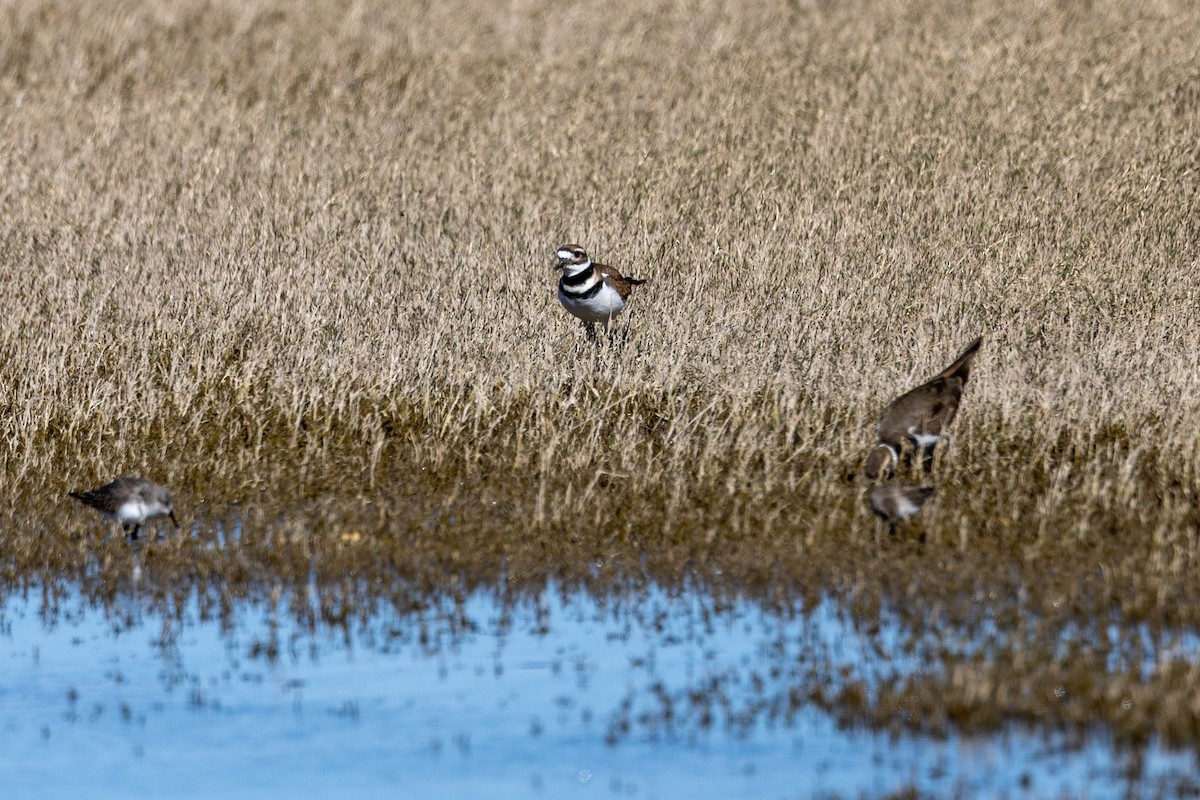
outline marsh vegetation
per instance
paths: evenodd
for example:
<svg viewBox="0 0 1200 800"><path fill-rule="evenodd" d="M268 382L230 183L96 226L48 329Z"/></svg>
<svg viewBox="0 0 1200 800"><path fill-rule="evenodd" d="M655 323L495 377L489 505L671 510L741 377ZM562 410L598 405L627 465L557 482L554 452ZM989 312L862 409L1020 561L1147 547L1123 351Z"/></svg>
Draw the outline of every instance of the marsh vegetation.
<svg viewBox="0 0 1200 800"><path fill-rule="evenodd" d="M990 730L1014 722L1065 730L1102 726L1127 744L1200 742L1199 666L1186 642L1200 631L1200 323L1197 312L1200 227L1200 8L1189 2L1014 2L576 3L172 2L17 0L0 10L0 482L0 582L9 589L69 578L96 595L120 593L130 580L128 545L67 500L66 492L139 473L172 487L186 532L143 547L151 595L229 598L310 580L345 589L321 613L354 615L354 586L474 587L499 581L536 591L551 579L607 591L625 581L696 585L770 604L832 598L868 627L884 613L915 641L939 641L925 669L893 685L839 681L839 691L808 697L847 721L903 730ZM936 372L975 335L986 336L948 446L939 447L936 495L904 534L877 544L860 471L883 405ZM554 248L574 240L603 262L648 279L616 326L622 342L593 348L555 299Z"/></svg>

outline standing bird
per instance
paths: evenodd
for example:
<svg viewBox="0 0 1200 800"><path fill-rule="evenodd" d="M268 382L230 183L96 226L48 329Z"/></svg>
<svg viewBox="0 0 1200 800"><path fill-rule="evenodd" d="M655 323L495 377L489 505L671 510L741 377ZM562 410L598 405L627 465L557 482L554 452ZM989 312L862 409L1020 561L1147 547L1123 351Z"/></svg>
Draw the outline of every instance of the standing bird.
<svg viewBox="0 0 1200 800"><path fill-rule="evenodd" d="M900 396L887 406L878 423L878 444L867 457L864 472L871 481L893 474L900 458L903 442L908 441L921 460L924 472L928 474L932 471L934 450L943 432L954 419L962 397L972 361L982 342L982 336L969 344L949 367L928 382Z"/></svg>
<svg viewBox="0 0 1200 800"><path fill-rule="evenodd" d="M120 522L124 531L130 534L131 539L136 540L142 524L157 517L168 516L175 527L180 527L173 513L173 496L167 488L142 478L120 477L105 485L88 491L70 493L71 497L99 512L106 517Z"/></svg>
<svg viewBox="0 0 1200 800"><path fill-rule="evenodd" d="M873 513L881 520L889 525L890 533L894 535L898 524L916 514L927 500L935 494L934 487L910 485L894 481L873 488L867 495L867 501Z"/></svg>
<svg viewBox="0 0 1200 800"><path fill-rule="evenodd" d="M564 308L583 322L589 340L596 340L594 325L599 322L607 332L609 322L621 313L633 287L645 283L645 280L624 277L615 268L593 262L583 248L577 245L571 244L558 247L554 270L562 270L557 296Z"/></svg>

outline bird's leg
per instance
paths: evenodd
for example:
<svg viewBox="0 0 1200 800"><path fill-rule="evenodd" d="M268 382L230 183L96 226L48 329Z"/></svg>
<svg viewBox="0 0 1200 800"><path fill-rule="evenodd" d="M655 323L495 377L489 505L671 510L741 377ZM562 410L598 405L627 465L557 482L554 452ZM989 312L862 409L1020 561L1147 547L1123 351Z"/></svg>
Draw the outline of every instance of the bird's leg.
<svg viewBox="0 0 1200 800"><path fill-rule="evenodd" d="M929 445L931 446L922 447L920 451L920 455L923 472L927 476L931 474L933 469L934 453L936 445Z"/></svg>
<svg viewBox="0 0 1200 800"><path fill-rule="evenodd" d="M137 541L140 528L140 524L133 524L131 532L129 533L129 537L131 541ZM128 530L128 527L125 529Z"/></svg>
<svg viewBox="0 0 1200 800"><path fill-rule="evenodd" d="M605 334L604 341L606 346L618 352L623 351L629 331L628 327L622 326L615 333L608 323L604 323L603 328Z"/></svg>
<svg viewBox="0 0 1200 800"><path fill-rule="evenodd" d="M598 341L595 330L595 324L588 322L583 322L585 332L588 342L597 343Z"/></svg>

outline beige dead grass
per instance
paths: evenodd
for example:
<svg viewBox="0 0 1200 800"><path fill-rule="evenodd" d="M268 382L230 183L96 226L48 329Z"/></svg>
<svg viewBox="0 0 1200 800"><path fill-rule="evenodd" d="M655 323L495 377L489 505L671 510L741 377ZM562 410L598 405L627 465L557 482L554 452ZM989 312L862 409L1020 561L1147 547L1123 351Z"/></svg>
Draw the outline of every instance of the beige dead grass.
<svg viewBox="0 0 1200 800"><path fill-rule="evenodd" d="M402 572L434 586L447 575L586 578L600 559L670 580L715 567L747 588L814 586L903 606L969 596L983 581L1009 597L1070 598L1084 615L1116 603L1131 620L1200 626L1196 584L1200 440L1197 280L1200 221L1200 10L1188 2L1022 2L654 3L100 2L20 1L0 7L0 459L0 539L7 581L45 573L111 579L129 566L121 551L92 540L64 491L135 471L170 484L200 523L196 537L158 547L159 574L203 581L307 573L315 548L328 575ZM939 497L920 518L928 548L874 550L856 476L879 409L982 332L987 338L939 474ZM626 347L592 352L554 299L551 251L564 240L584 243L597 258L651 279L623 319ZM247 534L232 553L221 520L244 517ZM350 529L367 533L364 547L335 546Z"/></svg>

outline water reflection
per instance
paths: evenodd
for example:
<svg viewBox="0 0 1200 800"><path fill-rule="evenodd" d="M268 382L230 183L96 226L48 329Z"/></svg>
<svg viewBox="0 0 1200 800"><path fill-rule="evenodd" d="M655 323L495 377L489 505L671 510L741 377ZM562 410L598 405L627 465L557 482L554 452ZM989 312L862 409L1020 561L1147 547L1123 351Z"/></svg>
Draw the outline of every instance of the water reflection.
<svg viewBox="0 0 1200 800"><path fill-rule="evenodd" d="M49 586L10 595L1 610L0 775L10 797L169 795L394 797L398 791L420 797L601 795L615 797L729 797L877 796L909 789L937 795L1075 796L1168 795L1187 789L1195 759L1149 747L1135 757L1120 755L1100 737L1072 740L1021 733L943 739L840 727L813 698L840 690L838 676L870 685L922 667L888 624L861 630L831 601L768 611L752 601L716 599L709 593L644 587L599 595L552 585L516 595L508 588L352 604L352 584L320 589L313 581L295 591L278 586L251 600L191 595L164 602L131 590L92 602L71 586Z"/></svg>

